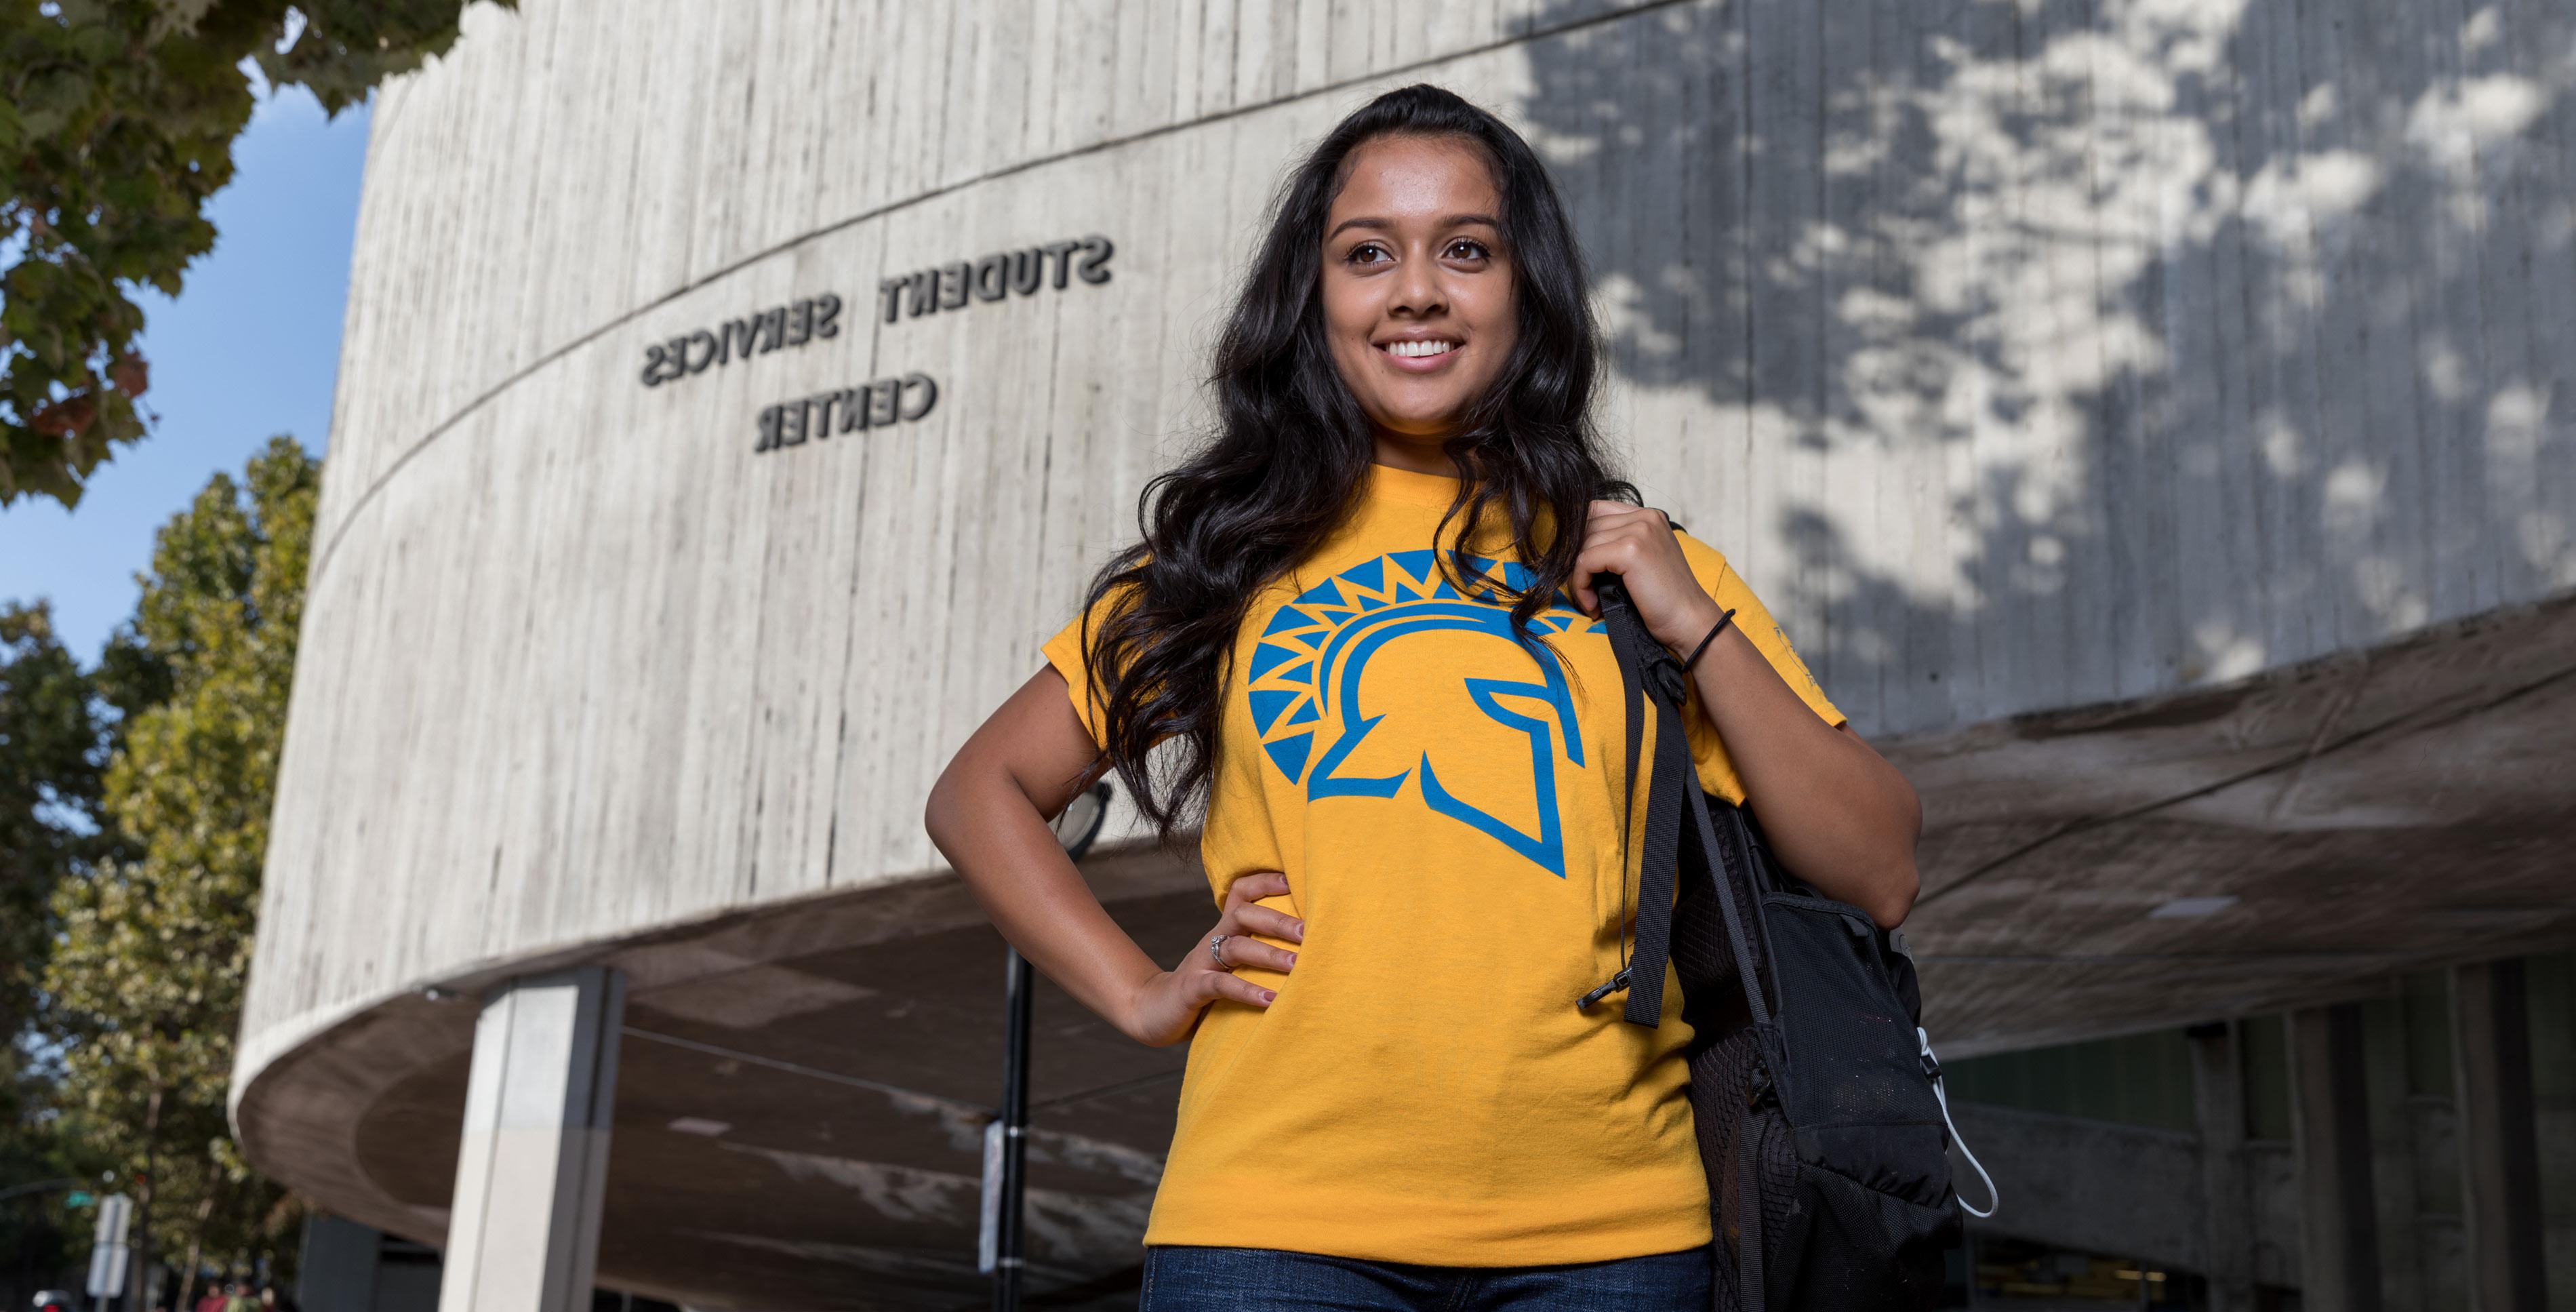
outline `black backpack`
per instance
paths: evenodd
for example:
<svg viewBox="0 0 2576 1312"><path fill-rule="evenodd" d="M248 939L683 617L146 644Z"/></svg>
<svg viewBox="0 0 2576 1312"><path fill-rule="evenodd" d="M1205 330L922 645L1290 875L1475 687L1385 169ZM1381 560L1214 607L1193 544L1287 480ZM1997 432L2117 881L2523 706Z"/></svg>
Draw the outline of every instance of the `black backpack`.
<svg viewBox="0 0 2576 1312"><path fill-rule="evenodd" d="M1750 813L1700 789L1681 726L1686 676L1672 656L1649 636L1618 583L1604 577L1594 584L1626 689L1629 808L1634 808L1645 704L1652 704L1657 725L1638 878L1640 900L1633 957L1618 977L1580 1002L1586 1007L1632 980L1661 981L1668 955L1683 987L1685 1014L1697 1034L1688 1052L1689 1092L1712 1204L1717 1312L1929 1308L1942 1294L1946 1253L1962 1242L1961 1204L1951 1185L1946 1151L1952 1137L1937 1063L1921 1027L1917 975L1899 932L1883 931L1859 908L1823 896L1777 865ZM1661 1021L1662 988L1627 988L1625 1020L1650 1027Z"/></svg>

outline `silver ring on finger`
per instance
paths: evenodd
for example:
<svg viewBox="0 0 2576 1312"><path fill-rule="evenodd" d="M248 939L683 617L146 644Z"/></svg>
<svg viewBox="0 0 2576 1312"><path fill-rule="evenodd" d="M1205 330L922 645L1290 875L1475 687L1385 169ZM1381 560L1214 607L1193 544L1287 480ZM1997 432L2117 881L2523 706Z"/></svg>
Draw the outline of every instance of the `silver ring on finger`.
<svg viewBox="0 0 2576 1312"><path fill-rule="evenodd" d="M1231 935L1217 934L1208 939L1207 950L1217 969L1230 972L1236 967L1225 958L1223 951L1223 945Z"/></svg>

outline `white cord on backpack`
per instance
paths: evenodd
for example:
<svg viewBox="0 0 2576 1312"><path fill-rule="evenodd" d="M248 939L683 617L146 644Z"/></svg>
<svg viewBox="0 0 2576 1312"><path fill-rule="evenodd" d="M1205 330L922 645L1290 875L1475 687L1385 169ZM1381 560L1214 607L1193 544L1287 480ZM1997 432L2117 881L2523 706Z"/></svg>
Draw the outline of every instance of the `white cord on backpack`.
<svg viewBox="0 0 2576 1312"><path fill-rule="evenodd" d="M1982 1211L1965 1202L1964 1196L1959 1197L1961 1208L1979 1220L1991 1218L2000 1207L2000 1194L1991 1176L1968 1147L1956 1128L1947 1103L1943 1078L1938 1074L1939 1066L1928 1038L1928 1031L1918 1026L1918 1038L1921 1045L1921 1054L1935 1074L1933 1080L1936 1099L1941 1108L1946 1126L1953 1141L1984 1182L1989 1194L1989 1206Z"/></svg>

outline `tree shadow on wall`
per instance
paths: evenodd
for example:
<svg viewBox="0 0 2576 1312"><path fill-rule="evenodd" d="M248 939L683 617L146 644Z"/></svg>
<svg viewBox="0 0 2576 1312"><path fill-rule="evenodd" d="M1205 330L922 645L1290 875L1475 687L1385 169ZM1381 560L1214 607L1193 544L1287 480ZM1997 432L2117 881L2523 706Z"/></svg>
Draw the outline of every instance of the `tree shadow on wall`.
<svg viewBox="0 0 2576 1312"><path fill-rule="evenodd" d="M1854 0L1672 4L1533 43L1524 125L1557 168L1595 264L1632 413L1641 482L1683 492L1694 528L1753 563L1826 685L1869 730L1901 734L2237 677L2576 585L2576 0L2422 4L2417 0Z"/></svg>

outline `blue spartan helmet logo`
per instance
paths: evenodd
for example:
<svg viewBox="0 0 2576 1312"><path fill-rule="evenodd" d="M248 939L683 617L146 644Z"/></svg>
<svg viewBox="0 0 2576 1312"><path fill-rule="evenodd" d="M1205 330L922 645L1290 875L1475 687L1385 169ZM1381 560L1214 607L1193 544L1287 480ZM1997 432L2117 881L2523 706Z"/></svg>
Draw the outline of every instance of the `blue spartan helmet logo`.
<svg viewBox="0 0 2576 1312"><path fill-rule="evenodd" d="M1350 755L1387 716L1362 714L1359 695L1364 669L1371 656L1399 637L1433 631L1482 632L1516 644L1505 599L1489 590L1463 597L1440 573L1434 549L1392 553L1341 572L1283 605L1266 626L1249 666L1248 702L1266 754L1289 781L1303 784L1310 800L1332 797L1393 798L1413 769L1378 777L1345 775L1340 771ZM1453 794L1440 782L1427 751L1419 761L1421 794L1431 810L1470 825L1562 879L1565 869L1554 760L1558 742L1574 767L1585 767L1579 724L1561 665L1532 655L1539 682L1465 677L1462 687L1485 716L1526 736L1539 829L1529 834ZM1535 632L1588 632L1594 625L1562 593L1530 623ZM1503 581L1514 590L1527 586L1526 567L1509 561L1498 568ZM1461 555L1465 574L1498 572L1492 560ZM1316 755L1317 735L1330 735Z"/></svg>

